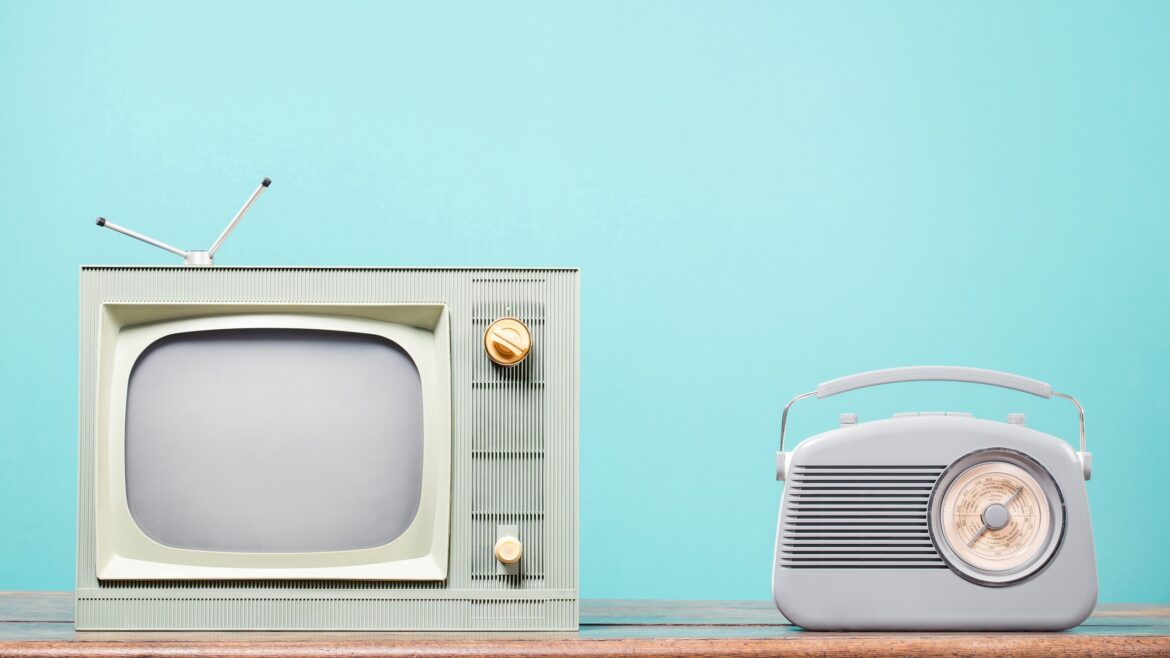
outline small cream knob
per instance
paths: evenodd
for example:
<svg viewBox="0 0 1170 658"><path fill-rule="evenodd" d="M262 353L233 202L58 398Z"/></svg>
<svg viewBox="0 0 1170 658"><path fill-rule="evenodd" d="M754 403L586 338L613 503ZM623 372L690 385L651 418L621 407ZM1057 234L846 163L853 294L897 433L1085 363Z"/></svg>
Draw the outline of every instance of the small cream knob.
<svg viewBox="0 0 1170 658"><path fill-rule="evenodd" d="M494 547L494 554L497 560L504 564L512 564L517 562L521 559L523 551L522 545L518 538L511 536L505 536L498 539Z"/></svg>
<svg viewBox="0 0 1170 658"><path fill-rule="evenodd" d="M486 330L484 336L484 348L487 355L494 363L503 366L511 366L519 364L529 355L532 344L531 332L525 323L514 317L505 317L495 320Z"/></svg>

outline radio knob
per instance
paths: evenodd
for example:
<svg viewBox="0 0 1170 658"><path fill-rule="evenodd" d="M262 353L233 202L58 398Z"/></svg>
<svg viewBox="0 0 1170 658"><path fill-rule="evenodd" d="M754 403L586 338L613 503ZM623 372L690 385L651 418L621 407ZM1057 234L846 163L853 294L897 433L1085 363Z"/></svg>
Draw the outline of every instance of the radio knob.
<svg viewBox="0 0 1170 658"><path fill-rule="evenodd" d="M514 366L525 360L531 351L532 343L531 332L525 323L515 317L506 317L495 320L487 329L484 336L484 346L487 356L495 363L502 366Z"/></svg>
<svg viewBox="0 0 1170 658"><path fill-rule="evenodd" d="M523 552L523 547L519 539L513 536L505 536L498 539L494 547L494 554L497 560L503 564L513 564L517 562L521 559Z"/></svg>

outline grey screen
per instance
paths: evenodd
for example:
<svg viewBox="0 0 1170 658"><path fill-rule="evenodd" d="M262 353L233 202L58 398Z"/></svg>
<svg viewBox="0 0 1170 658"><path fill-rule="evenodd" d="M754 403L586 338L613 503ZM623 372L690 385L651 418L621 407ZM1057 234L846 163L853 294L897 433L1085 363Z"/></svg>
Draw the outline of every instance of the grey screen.
<svg viewBox="0 0 1170 658"><path fill-rule="evenodd" d="M346 332L290 329L235 329L174 334L152 344L133 366L128 387L125 438L126 487L130 512L141 529L155 541L172 547L232 552L302 552L359 549L385 544L404 533L420 506L423 454L423 404L420 377L413 360L397 344L377 336Z"/></svg>

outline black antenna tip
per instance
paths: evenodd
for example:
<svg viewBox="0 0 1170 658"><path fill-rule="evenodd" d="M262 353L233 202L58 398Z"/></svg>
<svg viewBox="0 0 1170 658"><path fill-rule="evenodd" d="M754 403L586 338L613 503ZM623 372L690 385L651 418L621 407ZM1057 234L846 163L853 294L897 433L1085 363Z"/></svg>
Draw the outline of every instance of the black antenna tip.
<svg viewBox="0 0 1170 658"><path fill-rule="evenodd" d="M267 178L264 178L262 182L262 186L267 187L271 185L271 179L266 177Z"/></svg>
<svg viewBox="0 0 1170 658"><path fill-rule="evenodd" d="M106 219L102 217L98 217L96 221L96 225L100 227L105 226L106 222Z"/></svg>

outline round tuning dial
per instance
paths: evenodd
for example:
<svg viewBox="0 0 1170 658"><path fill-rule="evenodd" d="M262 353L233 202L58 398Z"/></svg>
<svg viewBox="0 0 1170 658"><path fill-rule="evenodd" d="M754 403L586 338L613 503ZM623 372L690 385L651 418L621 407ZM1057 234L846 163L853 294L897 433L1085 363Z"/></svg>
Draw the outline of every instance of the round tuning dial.
<svg viewBox="0 0 1170 658"><path fill-rule="evenodd" d="M515 536L504 536L497 541L494 547L494 554L497 560L503 564L512 564L517 562L521 559L523 552L523 547L520 541Z"/></svg>
<svg viewBox="0 0 1170 658"><path fill-rule="evenodd" d="M532 343L531 332L525 323L515 317L504 317L492 322L487 329L484 336L484 346L487 356L495 363L502 366L514 366L525 360L531 351Z"/></svg>
<svg viewBox="0 0 1170 658"><path fill-rule="evenodd" d="M1051 476L1042 466L1021 453L1004 449L995 449L970 454L954 463L941 477L931 497L931 532L942 555L953 570L970 580L987 585L1002 585L1020 581L1042 569L1055 551L1062 535L1063 517L1059 491Z"/></svg>

